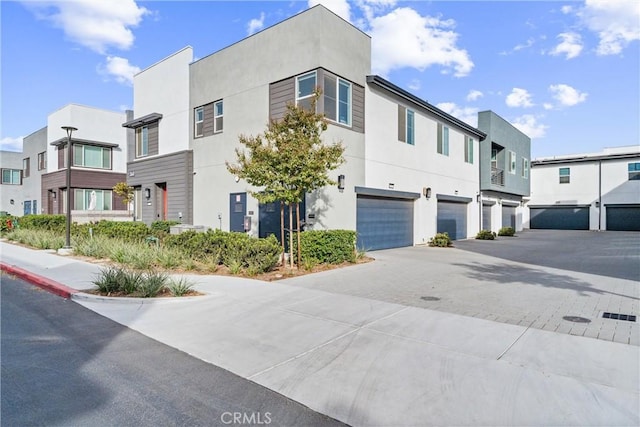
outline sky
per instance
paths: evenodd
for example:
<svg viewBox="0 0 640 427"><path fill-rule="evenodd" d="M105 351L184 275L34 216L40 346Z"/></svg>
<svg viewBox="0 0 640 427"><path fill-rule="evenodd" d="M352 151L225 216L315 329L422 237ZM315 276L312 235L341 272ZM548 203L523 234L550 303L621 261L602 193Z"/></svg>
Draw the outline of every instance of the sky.
<svg viewBox="0 0 640 427"><path fill-rule="evenodd" d="M532 138L532 158L598 152L607 147L640 145L640 0L536 1L431 1L361 0L247 1L164 1L94 0L0 1L0 8L1 150L20 151L22 138L46 126L48 115L71 102L120 112L133 107L133 75L184 47L192 46L197 60L320 3L372 37L372 72L476 127L478 111L492 110Z"/></svg>

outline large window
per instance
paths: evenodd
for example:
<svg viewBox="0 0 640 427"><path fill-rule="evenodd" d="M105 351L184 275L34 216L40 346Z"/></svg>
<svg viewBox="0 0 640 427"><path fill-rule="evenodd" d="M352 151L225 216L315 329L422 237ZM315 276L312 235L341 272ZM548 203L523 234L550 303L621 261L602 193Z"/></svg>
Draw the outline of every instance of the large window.
<svg viewBox="0 0 640 427"><path fill-rule="evenodd" d="M200 106L202 107L197 107L194 112L194 137L199 137L203 136L204 118L204 107Z"/></svg>
<svg viewBox="0 0 640 427"><path fill-rule="evenodd" d="M449 156L449 128L438 123L437 147L437 152L444 155Z"/></svg>
<svg viewBox="0 0 640 427"><path fill-rule="evenodd" d="M464 154L465 158L464 159L466 163L474 164L474 142L473 138L472 138L465 136L465 150Z"/></svg>
<svg viewBox="0 0 640 427"><path fill-rule="evenodd" d="M75 191L75 210L112 210L112 191L110 190L77 189Z"/></svg>
<svg viewBox="0 0 640 427"><path fill-rule="evenodd" d="M637 163L629 163L628 166L628 179L631 180L640 180L640 162L635 162Z"/></svg>
<svg viewBox="0 0 640 427"><path fill-rule="evenodd" d="M30 158L27 158L23 159L23 178L25 178L30 176Z"/></svg>
<svg viewBox="0 0 640 427"><path fill-rule="evenodd" d="M566 167L568 168L559 168L559 183L562 184L570 183L570 168Z"/></svg>
<svg viewBox="0 0 640 427"><path fill-rule="evenodd" d="M38 154L38 170L43 170L47 168L47 155L46 151Z"/></svg>
<svg viewBox="0 0 640 427"><path fill-rule="evenodd" d="M317 81L316 72L312 70L312 72L301 75L296 78L296 105L300 106L305 109L311 109L311 105L313 100L314 94L315 89L317 85Z"/></svg>
<svg viewBox="0 0 640 427"><path fill-rule="evenodd" d="M406 109L406 143L410 145L415 145L415 114L412 110Z"/></svg>
<svg viewBox="0 0 640 427"><path fill-rule="evenodd" d="M19 169L2 169L2 184L15 185L21 185L21 179L22 171Z"/></svg>
<svg viewBox="0 0 640 427"><path fill-rule="evenodd" d="M324 115L330 120L349 126L351 125L351 83L340 78L325 73L324 80Z"/></svg>
<svg viewBox="0 0 640 427"><path fill-rule="evenodd" d="M222 132L223 130L223 101L221 100L214 103L214 133Z"/></svg>
<svg viewBox="0 0 640 427"><path fill-rule="evenodd" d="M530 178L529 177L529 160L525 158L523 158L522 161L522 177L526 179Z"/></svg>
<svg viewBox="0 0 640 427"><path fill-rule="evenodd" d="M147 126L143 126L136 129L136 157L143 157L148 155L149 149L149 130Z"/></svg>
<svg viewBox="0 0 640 427"><path fill-rule="evenodd" d="M91 168L107 169L111 169L111 148L87 145L81 145L77 144L73 146L74 152L73 165L76 166Z"/></svg>
<svg viewBox="0 0 640 427"><path fill-rule="evenodd" d="M516 153L512 151L509 151L509 158L508 169L509 173L514 174L516 173Z"/></svg>

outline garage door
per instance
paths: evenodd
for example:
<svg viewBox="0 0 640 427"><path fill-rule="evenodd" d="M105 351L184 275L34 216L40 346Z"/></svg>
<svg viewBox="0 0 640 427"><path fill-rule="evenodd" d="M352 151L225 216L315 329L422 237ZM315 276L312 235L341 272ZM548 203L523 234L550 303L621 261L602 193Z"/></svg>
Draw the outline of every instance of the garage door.
<svg viewBox="0 0 640 427"><path fill-rule="evenodd" d="M483 205L482 208L482 229L485 230L491 230L491 210L492 206L490 205Z"/></svg>
<svg viewBox="0 0 640 427"><path fill-rule="evenodd" d="M516 207L504 205L502 207L502 227L512 227L515 231L516 227Z"/></svg>
<svg viewBox="0 0 640 427"><path fill-rule="evenodd" d="M530 207L530 229L551 229L574 230L589 230L589 207L550 207L538 208Z"/></svg>
<svg viewBox="0 0 640 427"><path fill-rule="evenodd" d="M447 232L449 236L452 240L465 239L467 236L467 204L465 203L450 202L446 201L438 201L437 208L437 232L440 233Z"/></svg>
<svg viewBox="0 0 640 427"><path fill-rule="evenodd" d="M633 206L605 206L606 210L606 229L613 231L640 231L640 206L635 205Z"/></svg>
<svg viewBox="0 0 640 427"><path fill-rule="evenodd" d="M357 242L358 249L373 250L409 246L413 246L413 234L414 200L408 199L398 199L381 197L358 195L357 202L357 211L356 226L358 235Z"/></svg>

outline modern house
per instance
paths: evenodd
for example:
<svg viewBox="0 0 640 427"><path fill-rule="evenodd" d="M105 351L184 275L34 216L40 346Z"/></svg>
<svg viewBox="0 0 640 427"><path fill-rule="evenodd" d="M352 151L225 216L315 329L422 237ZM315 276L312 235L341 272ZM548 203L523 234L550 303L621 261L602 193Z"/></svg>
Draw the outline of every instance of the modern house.
<svg viewBox="0 0 640 427"><path fill-rule="evenodd" d="M0 212L5 212L11 215L20 216L23 214L23 180L22 176L23 160L24 157L22 152L0 151L0 156L1 164L0 171L1 175L0 200Z"/></svg>
<svg viewBox="0 0 640 427"><path fill-rule="evenodd" d="M532 186L531 199L528 205L530 214L529 225L531 229L609 230L640 231L640 148L635 146L608 148L598 153L542 158L534 159L531 163Z"/></svg>
<svg viewBox="0 0 640 427"><path fill-rule="evenodd" d="M41 189L42 177L47 171L47 128L45 127L23 138L22 185L22 193L21 202L23 215L32 214L38 214L44 212L44 206L40 203L41 197Z"/></svg>
<svg viewBox="0 0 640 427"><path fill-rule="evenodd" d="M126 215L127 206L113 193L112 188L116 183L126 181L126 131L121 125L125 120L126 114L73 104L69 104L48 116L46 135L47 144L45 158L46 172L41 175L40 199L42 203L43 213L56 214L66 213L66 173L68 157L67 136L61 126L72 126L76 128L71 137L71 198L72 220L81 222L80 216L86 217L91 216L89 211L94 211L100 218L117 216L116 210Z"/></svg>
<svg viewBox="0 0 640 427"><path fill-rule="evenodd" d="M523 229L526 216L526 210L524 206L530 193L531 179L530 170L531 139L493 111L480 111L478 115L478 128L486 133L487 137L480 145L480 183L482 203L481 218L481 229L497 232L502 227L511 227L518 231Z"/></svg>
<svg viewBox="0 0 640 427"><path fill-rule="evenodd" d="M349 229L359 231L358 245L367 250L422 244L439 231L446 231L458 239L473 235L479 230L479 143L486 135L378 76L371 75L371 41L369 36L322 6L317 6L190 64L190 147L193 151L193 223L235 231L247 231L256 235L279 234L279 205L261 205L248 194L250 186L227 172L226 162L235 162L239 135L256 135L264 131L269 121L282 117L288 103L309 107L314 88L319 87L322 93L316 108L328 118L329 126L323 137L325 141L342 141L346 161L333 175L339 186L326 187L308 194L303 207L305 225L313 229Z"/></svg>

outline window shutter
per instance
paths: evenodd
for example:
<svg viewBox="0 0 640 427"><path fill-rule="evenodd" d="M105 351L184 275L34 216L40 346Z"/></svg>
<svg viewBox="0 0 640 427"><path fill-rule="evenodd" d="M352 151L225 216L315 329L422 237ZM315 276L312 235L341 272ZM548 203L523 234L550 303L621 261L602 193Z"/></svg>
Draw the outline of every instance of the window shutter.
<svg viewBox="0 0 640 427"><path fill-rule="evenodd" d="M437 152L439 153L443 153L443 133L442 124L438 123L437 128Z"/></svg>
<svg viewBox="0 0 640 427"><path fill-rule="evenodd" d="M402 142L406 142L406 111L405 107L398 105L398 140Z"/></svg>

